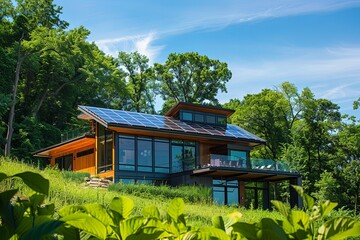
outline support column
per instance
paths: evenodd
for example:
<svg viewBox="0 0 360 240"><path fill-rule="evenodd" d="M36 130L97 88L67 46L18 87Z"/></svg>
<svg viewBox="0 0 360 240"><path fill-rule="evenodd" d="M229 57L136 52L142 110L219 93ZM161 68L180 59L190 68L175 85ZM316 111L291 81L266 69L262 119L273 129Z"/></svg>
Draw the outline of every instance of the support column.
<svg viewBox="0 0 360 240"><path fill-rule="evenodd" d="M291 207L293 207L297 206L299 208L303 208L303 202L301 198L298 194L295 189L294 189L290 186L290 203ZM301 177L297 177L290 180L290 185L292 185L302 186L302 181Z"/></svg>
<svg viewBox="0 0 360 240"><path fill-rule="evenodd" d="M270 195L269 186L269 182L264 182L263 195L263 209L265 210L270 209Z"/></svg>
<svg viewBox="0 0 360 240"><path fill-rule="evenodd" d="M240 206L244 207L245 205L245 182L241 181L240 180L238 184L239 192L239 206Z"/></svg>

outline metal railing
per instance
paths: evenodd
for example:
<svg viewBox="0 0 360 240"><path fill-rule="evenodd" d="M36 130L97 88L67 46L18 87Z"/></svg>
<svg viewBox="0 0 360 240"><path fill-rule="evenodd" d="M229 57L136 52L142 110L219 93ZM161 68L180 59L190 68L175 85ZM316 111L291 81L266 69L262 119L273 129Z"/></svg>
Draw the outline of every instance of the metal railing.
<svg viewBox="0 0 360 240"><path fill-rule="evenodd" d="M269 159L255 159L257 158L250 159L250 166L247 166L247 162L246 159L241 158L232 156L215 154L210 154L210 159L209 163L202 166L203 167L223 167L234 168L249 169L268 170L286 172L292 172L292 171L287 164L281 161L277 161Z"/></svg>
<svg viewBox="0 0 360 240"><path fill-rule="evenodd" d="M89 127L84 127L74 130L62 133L61 136L61 142L63 142L77 137L81 136L86 133L89 132Z"/></svg>

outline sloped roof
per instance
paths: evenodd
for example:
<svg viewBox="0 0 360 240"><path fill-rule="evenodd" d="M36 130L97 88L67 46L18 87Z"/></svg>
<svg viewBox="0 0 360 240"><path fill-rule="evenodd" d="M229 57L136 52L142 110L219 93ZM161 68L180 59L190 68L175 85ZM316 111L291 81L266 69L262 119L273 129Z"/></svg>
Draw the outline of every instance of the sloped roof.
<svg viewBox="0 0 360 240"><path fill-rule="evenodd" d="M208 124L204 124L185 122L172 118L174 117L126 111L103 108L86 106L79 106L78 108L82 113L80 118L87 119L93 119L106 127L132 128L145 130L149 131L160 132L198 136L231 141L236 141L256 143L256 145L265 144L266 141L247 131L238 126L231 124L227 124L227 126L217 126Z"/></svg>

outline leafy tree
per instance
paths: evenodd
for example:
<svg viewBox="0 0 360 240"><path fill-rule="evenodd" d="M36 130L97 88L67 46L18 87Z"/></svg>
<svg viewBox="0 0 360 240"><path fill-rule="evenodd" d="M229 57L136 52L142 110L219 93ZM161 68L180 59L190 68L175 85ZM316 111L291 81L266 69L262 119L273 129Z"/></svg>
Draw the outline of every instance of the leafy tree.
<svg viewBox="0 0 360 240"><path fill-rule="evenodd" d="M130 101L127 108L129 110L134 110L138 112L145 112L154 113L155 111L154 103L156 94L156 88L153 69L148 65L149 60L146 56L141 54L137 52L129 53L124 52L120 52L118 55L117 62L121 70L125 72L121 75L125 79L127 86L127 90L129 95Z"/></svg>
<svg viewBox="0 0 360 240"><path fill-rule="evenodd" d="M181 54L174 53L170 54L164 64L156 64L154 65L157 78L160 83L161 93L162 96L165 101L163 111L167 110L171 104L179 102L206 103L217 105L219 103L216 97L218 91L226 92L226 84L230 79L232 75L226 63L211 59L194 52L190 52Z"/></svg>
<svg viewBox="0 0 360 240"><path fill-rule="evenodd" d="M287 129L286 118L283 112L287 112L287 106L283 104L286 100L283 95L279 92L267 89L263 89L259 94L249 94L245 96L243 101L233 100L228 104L224 104L224 107L231 108L235 107L236 111L231 118L231 122L237 125L241 126L263 138L266 139L267 143L260 153L260 157L275 159L279 159L282 146L286 143L289 135L289 129Z"/></svg>
<svg viewBox="0 0 360 240"><path fill-rule="evenodd" d="M13 133L13 126L15 114L15 108L17 100L17 94L18 88L22 65L25 59L34 54L50 50L47 45L45 48L36 48L39 46L32 43L33 32L39 28L45 28L50 30L55 27L64 29L68 24L60 19L61 7L57 7L51 0L17 0L16 7L12 7L10 1L1 1L6 7L7 11L2 11L2 20L6 21L11 27L13 34L11 43L14 56L16 62L14 79L12 91L12 100L10 108L8 123L8 127L5 148L5 155L10 155L11 144Z"/></svg>

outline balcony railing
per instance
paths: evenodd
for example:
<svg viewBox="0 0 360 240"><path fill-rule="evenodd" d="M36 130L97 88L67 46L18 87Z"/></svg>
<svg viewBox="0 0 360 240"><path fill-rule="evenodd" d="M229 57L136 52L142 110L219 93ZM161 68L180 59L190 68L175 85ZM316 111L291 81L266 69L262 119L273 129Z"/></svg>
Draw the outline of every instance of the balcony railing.
<svg viewBox="0 0 360 240"><path fill-rule="evenodd" d="M211 154L210 155L210 163L202 167L223 167L234 168L249 169L270 170L274 171L291 172L291 170L286 163L279 161L272 160L268 159L250 159L250 166L247 166L247 164L246 159L244 159L237 157L225 155Z"/></svg>
<svg viewBox="0 0 360 240"><path fill-rule="evenodd" d="M81 128L74 130L62 133L61 136L61 142L63 142L71 139L74 138L81 136L88 132L89 132L89 127L84 127L82 128Z"/></svg>

